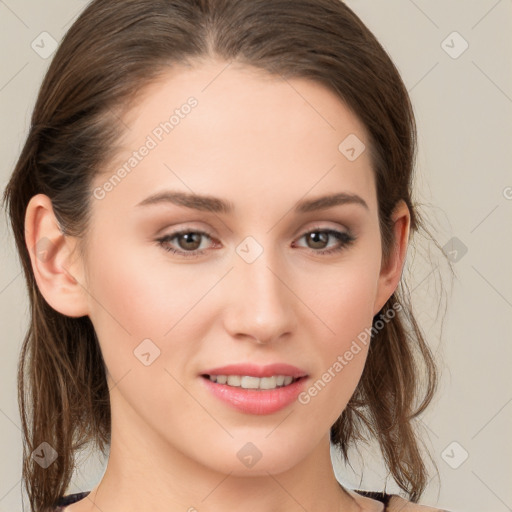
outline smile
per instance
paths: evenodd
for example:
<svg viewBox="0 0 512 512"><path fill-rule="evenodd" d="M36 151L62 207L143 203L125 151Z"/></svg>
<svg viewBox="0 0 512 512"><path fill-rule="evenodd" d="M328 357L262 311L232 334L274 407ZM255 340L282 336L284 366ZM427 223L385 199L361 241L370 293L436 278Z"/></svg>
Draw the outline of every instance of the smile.
<svg viewBox="0 0 512 512"><path fill-rule="evenodd" d="M232 387L239 387L245 389L268 390L275 389L289 385L294 381L299 379L295 379L291 376L279 375L264 377L259 377L244 375L205 375L204 377L209 378L210 381L220 384L225 384Z"/></svg>

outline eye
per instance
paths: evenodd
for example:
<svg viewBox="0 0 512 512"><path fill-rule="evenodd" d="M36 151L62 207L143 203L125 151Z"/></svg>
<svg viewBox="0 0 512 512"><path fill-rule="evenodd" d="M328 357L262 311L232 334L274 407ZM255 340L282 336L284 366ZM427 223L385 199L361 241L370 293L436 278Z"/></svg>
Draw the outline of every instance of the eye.
<svg viewBox="0 0 512 512"><path fill-rule="evenodd" d="M158 245L168 252L186 257L197 257L207 252L207 248L200 249L202 238L213 240L209 234L203 231L189 230L180 231L163 236L157 240ZM319 227L302 235L299 239L305 238L313 252L318 254L325 255L339 252L356 240L355 236L348 232L339 231L329 228L322 229ZM325 248L329 240L334 238L338 243L333 247ZM176 239L178 248L171 244Z"/></svg>
<svg viewBox="0 0 512 512"><path fill-rule="evenodd" d="M318 227L304 234L301 238L305 238L310 248L315 249L315 253L323 255L335 253L341 251L354 242L356 238L351 233L335 230L330 228L322 229ZM329 248L325 248L329 238L334 238L339 242L333 247Z"/></svg>
<svg viewBox="0 0 512 512"><path fill-rule="evenodd" d="M211 236L207 233L202 231L186 230L182 230L165 236L158 239L157 241L164 250L187 257L194 257L199 256L207 250L205 249L198 250L201 244L201 238L205 237L212 240ZM178 244L181 248L177 249L168 244L175 239L177 239Z"/></svg>

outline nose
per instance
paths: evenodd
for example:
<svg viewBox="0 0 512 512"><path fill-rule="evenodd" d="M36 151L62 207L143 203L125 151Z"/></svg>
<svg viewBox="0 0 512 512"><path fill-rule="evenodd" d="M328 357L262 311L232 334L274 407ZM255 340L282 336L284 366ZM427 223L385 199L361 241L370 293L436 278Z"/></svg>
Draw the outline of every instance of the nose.
<svg viewBox="0 0 512 512"><path fill-rule="evenodd" d="M253 262L249 263L238 257L233 270L230 274L228 298L229 302L224 311L224 324L227 331L236 339L248 339L259 344L267 344L275 342L286 335L290 335L294 331L296 323L296 308L297 299L291 290L289 273L284 270L284 266L271 257L271 250L266 250Z"/></svg>

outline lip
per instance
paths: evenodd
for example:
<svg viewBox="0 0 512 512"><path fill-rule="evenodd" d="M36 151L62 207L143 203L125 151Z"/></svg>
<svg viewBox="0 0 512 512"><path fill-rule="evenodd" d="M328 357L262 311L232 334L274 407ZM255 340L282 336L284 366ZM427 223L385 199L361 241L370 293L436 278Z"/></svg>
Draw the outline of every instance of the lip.
<svg viewBox="0 0 512 512"><path fill-rule="evenodd" d="M201 375L233 375L261 377L269 377L275 375L291 376L295 378L306 377L308 373L295 366L284 363L276 363L263 366L247 363L241 364L233 364L204 371Z"/></svg>
<svg viewBox="0 0 512 512"><path fill-rule="evenodd" d="M200 375L201 380L208 391L231 407L243 413L258 415L272 414L290 405L295 401L305 385L307 373L292 365L279 363L262 366L251 364L234 364L208 370ZM286 386L281 387L271 390L264 390L246 389L212 382L204 375L245 375L257 377L269 377L275 375L282 375L289 376L299 379Z"/></svg>

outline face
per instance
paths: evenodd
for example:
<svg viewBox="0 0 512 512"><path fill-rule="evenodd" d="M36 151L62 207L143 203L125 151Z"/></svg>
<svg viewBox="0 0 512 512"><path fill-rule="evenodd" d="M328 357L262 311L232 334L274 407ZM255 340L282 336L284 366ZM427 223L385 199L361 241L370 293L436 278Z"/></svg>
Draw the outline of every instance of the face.
<svg viewBox="0 0 512 512"><path fill-rule="evenodd" d="M108 372L114 435L134 436L155 453L168 454L217 470L242 475L282 472L310 456L327 435L356 388L366 360L368 344L354 344L386 300L379 286L382 250L378 222L376 189L368 150L354 144L354 136L367 145L366 129L335 95L318 83L302 79L273 78L246 67L211 61L191 68L178 68L146 89L122 120L128 126L119 152L94 180L91 225L83 268L88 314L94 325ZM271 390L243 389L235 385L271 387L281 383L271 375L295 377L290 385ZM315 199L345 193L345 201L318 203ZM227 383L211 381L205 374L231 375ZM350 135L355 152L339 145ZM270 378L237 380L236 375ZM195 202L185 195L209 196ZM251 468L248 456L261 457Z"/></svg>

